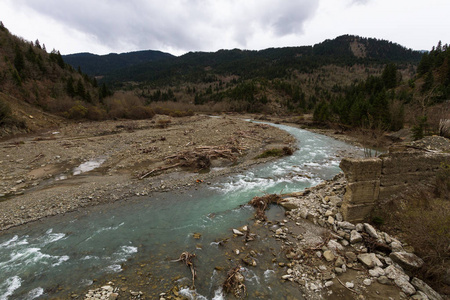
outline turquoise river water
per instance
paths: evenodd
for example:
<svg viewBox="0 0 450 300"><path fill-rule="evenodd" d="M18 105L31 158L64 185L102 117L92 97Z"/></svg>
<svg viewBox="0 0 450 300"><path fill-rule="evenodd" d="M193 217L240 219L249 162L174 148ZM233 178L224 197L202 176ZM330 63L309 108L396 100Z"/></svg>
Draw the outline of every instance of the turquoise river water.
<svg viewBox="0 0 450 300"><path fill-rule="evenodd" d="M229 257L228 249L218 246L217 240L231 235L231 229L247 224L252 224L253 209L245 204L253 197L269 193L287 193L301 190L333 177L340 172L338 165L343 154L351 152L356 156L363 156L363 150L328 137L289 126L270 124L287 131L296 138L298 150L291 156L251 168L239 175L231 175L196 189L179 192L156 193L146 198L133 199L48 219L17 228L0 235L0 300L17 299L46 299L57 297L59 291L84 293L98 278L119 277L123 274L138 274L145 277L147 284L141 290L153 290L155 295L165 291L176 281L182 286L190 285L190 272L182 263L170 263L184 251L195 252L198 275L195 292L183 288L180 293L193 299L225 299L220 287L228 269L239 263ZM262 257L275 251L274 245L262 243L256 251L262 255L257 267L244 268L244 272L249 293L263 299L285 299L287 293L292 293L289 286L280 282L277 265L269 261L264 263ZM275 206L268 215L272 218L283 218L283 211ZM201 233L201 239L193 239L193 233ZM145 274L137 272L145 265Z"/></svg>

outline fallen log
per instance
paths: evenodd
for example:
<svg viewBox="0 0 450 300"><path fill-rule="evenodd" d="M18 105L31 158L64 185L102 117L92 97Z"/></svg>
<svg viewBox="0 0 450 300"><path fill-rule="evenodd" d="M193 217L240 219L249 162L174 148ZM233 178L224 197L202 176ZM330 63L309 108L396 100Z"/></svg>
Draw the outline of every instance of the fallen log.
<svg viewBox="0 0 450 300"><path fill-rule="evenodd" d="M138 178L141 179L141 180L151 175L156 172L162 171L177 167L181 165L179 162L178 164L176 164L164 167L159 167L152 170L146 173L145 173Z"/></svg>

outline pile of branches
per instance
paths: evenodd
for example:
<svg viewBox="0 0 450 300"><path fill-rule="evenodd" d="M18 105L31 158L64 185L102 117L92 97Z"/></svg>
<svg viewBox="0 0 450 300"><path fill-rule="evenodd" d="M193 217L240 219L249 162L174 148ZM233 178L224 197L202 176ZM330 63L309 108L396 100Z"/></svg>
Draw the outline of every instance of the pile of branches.
<svg viewBox="0 0 450 300"><path fill-rule="evenodd" d="M280 204L283 200L279 195L275 194L270 194L260 197L256 196L248 203L256 209L255 216L255 218L262 221L266 221L267 220L267 216L265 214L265 210L267 210L270 204Z"/></svg>
<svg viewBox="0 0 450 300"><path fill-rule="evenodd" d="M225 293L230 294L228 293L233 293L236 298L238 298L243 299L247 294L247 289L244 283L245 279L243 275L240 273L241 267L242 266L236 266L228 271L226 280L224 282L222 286Z"/></svg>
<svg viewBox="0 0 450 300"><path fill-rule="evenodd" d="M195 282L196 272L193 260L197 256L194 254L192 254L186 251L184 252L182 252L180 256L177 260L172 261L172 262L176 262L181 261L183 262L190 268L192 276L192 289L195 289Z"/></svg>
<svg viewBox="0 0 450 300"><path fill-rule="evenodd" d="M143 174L138 178L143 179L155 173L177 167L185 167L192 168L196 170L202 170L210 168L212 159L223 158L233 161L237 160L237 156L242 154L242 149L237 145L233 145L229 145L217 146L202 146L196 147L191 150L186 150L170 156L164 158L171 163L169 166L161 167L152 170Z"/></svg>

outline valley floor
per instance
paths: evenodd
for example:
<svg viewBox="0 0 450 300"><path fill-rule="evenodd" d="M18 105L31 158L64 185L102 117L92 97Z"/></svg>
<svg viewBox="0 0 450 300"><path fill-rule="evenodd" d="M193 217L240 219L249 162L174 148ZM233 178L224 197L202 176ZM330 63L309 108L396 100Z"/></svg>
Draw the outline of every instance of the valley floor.
<svg viewBox="0 0 450 300"><path fill-rule="evenodd" d="M180 118L158 116L151 120L134 121L126 120L69 124L43 133L18 137L0 142L0 200L2 208L0 214L0 231L46 217L73 211L83 207L107 203L136 196L145 196L154 191L162 191L187 187L207 182L211 178L229 173L238 172L248 166L268 159L253 159L267 148L289 146L293 139L285 132L271 126L244 121L241 116L228 116L222 117L196 116ZM205 153L213 158L210 162L211 173L195 173L196 166L187 169L185 158L192 153ZM210 164L199 159L198 164ZM179 165L168 170L164 168ZM188 172L173 172L183 170Z"/></svg>

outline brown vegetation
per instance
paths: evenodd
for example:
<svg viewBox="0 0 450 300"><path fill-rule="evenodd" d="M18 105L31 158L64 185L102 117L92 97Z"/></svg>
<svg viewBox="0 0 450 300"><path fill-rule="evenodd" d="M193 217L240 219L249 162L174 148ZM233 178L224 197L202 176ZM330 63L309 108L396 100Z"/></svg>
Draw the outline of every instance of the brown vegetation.
<svg viewBox="0 0 450 300"><path fill-rule="evenodd" d="M435 186L427 189L417 190L399 198L393 199L388 203L384 205L382 210L377 212L376 223L383 223L382 228L389 232L397 234L403 238L413 247L415 252L426 262L417 275L430 282L435 289L444 294L450 294L450 276L449 272L450 268L450 209L449 192L450 182L450 167L444 164L438 174Z"/></svg>

